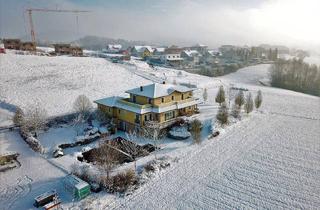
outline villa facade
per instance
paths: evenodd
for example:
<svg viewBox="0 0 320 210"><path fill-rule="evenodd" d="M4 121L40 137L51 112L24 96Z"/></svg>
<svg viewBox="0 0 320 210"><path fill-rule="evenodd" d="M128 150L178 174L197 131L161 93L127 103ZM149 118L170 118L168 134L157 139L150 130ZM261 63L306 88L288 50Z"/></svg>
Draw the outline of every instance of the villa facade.
<svg viewBox="0 0 320 210"><path fill-rule="evenodd" d="M152 84L143 86L126 91L130 97L126 98L120 97L110 97L94 101L98 105L98 109L102 111L115 120L118 129L126 131L130 131L144 127L147 121L156 121L161 124L161 127L164 128L174 123L176 119L182 116L189 116L197 112L198 108L197 106L200 102L199 100L193 97L193 93L194 89L183 86L179 86L166 84Z"/></svg>

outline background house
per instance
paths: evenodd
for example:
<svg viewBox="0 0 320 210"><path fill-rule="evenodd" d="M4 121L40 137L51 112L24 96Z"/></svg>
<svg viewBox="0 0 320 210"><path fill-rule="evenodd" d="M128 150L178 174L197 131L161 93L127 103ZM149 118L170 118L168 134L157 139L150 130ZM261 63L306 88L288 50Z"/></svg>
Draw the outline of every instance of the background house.
<svg viewBox="0 0 320 210"><path fill-rule="evenodd" d="M36 44L32 42L21 42L21 45L20 50L29 51L36 51Z"/></svg>
<svg viewBox="0 0 320 210"><path fill-rule="evenodd" d="M7 49L9 49L20 50L21 46L21 40L19 39L3 39L4 48Z"/></svg>
<svg viewBox="0 0 320 210"><path fill-rule="evenodd" d="M181 53L183 50L183 49L176 46L172 46L170 47L165 49L164 53L161 57L162 61L168 65L175 67L180 67L182 64L183 58L181 58Z"/></svg>
<svg viewBox="0 0 320 210"><path fill-rule="evenodd" d="M136 57L140 57L144 59L147 57L151 56L153 52L153 48L150 46L134 46L130 48L131 55Z"/></svg>
<svg viewBox="0 0 320 210"><path fill-rule="evenodd" d="M121 53L122 47L122 45L118 44L108 44L105 51L107 53L114 53L118 54L116 53Z"/></svg>
<svg viewBox="0 0 320 210"><path fill-rule="evenodd" d="M183 61L187 61L187 63L191 66L199 65L200 63L200 57L202 57L202 55L196 50L183 50L181 53L181 57L185 60Z"/></svg>

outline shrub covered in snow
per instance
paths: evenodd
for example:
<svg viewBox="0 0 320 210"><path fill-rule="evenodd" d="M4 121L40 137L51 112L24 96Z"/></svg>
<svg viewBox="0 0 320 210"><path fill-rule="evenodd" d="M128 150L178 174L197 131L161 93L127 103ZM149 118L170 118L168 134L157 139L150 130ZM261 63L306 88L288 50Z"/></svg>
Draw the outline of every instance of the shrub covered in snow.
<svg viewBox="0 0 320 210"><path fill-rule="evenodd" d="M33 150L38 152L43 153L44 151L44 149L41 144L39 140L32 136L29 136L29 137L25 139L25 140Z"/></svg>
<svg viewBox="0 0 320 210"><path fill-rule="evenodd" d="M112 177L111 178L109 185L108 184L107 189L111 192L118 192L122 193L126 192L129 188L136 184L137 184L138 179L134 171L132 170L126 170L128 171L118 173L118 174Z"/></svg>
<svg viewBox="0 0 320 210"><path fill-rule="evenodd" d="M188 131L186 127L182 126L178 126L171 128L171 129L168 134L168 137L171 138L175 139L182 140L189 138L191 135L192 134Z"/></svg>
<svg viewBox="0 0 320 210"><path fill-rule="evenodd" d="M32 134L32 133L29 132L25 129L21 128L20 130L20 134L23 139L33 150L37 152L44 153L45 150L44 149L39 140L35 138Z"/></svg>

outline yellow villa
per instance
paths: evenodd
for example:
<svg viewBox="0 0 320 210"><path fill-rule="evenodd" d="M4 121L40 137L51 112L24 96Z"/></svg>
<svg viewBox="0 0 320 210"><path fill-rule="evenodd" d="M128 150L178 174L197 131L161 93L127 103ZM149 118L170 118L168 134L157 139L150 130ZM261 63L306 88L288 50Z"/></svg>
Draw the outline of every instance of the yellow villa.
<svg viewBox="0 0 320 210"><path fill-rule="evenodd" d="M126 91L130 96L129 98L117 97L110 97L94 101L98 105L98 109L102 111L115 120L117 126L120 130L129 131L143 127L147 121L156 121L160 123L162 128L164 128L174 123L178 117L185 116L189 116L193 114L198 110L197 106L200 101L192 96L194 89L183 86L179 86L167 84L152 84L143 86Z"/></svg>

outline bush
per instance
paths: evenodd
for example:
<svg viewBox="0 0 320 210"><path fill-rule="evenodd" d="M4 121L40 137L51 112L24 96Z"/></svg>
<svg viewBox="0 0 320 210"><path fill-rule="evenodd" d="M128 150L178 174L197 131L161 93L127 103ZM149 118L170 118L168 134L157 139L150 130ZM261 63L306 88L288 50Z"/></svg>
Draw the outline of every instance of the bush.
<svg viewBox="0 0 320 210"><path fill-rule="evenodd" d="M128 171L118 173L118 174L108 179L109 178L104 177L103 184L104 187L110 192L118 192L122 193L126 192L129 188L137 183L137 177L134 171L132 170L126 170Z"/></svg>
<svg viewBox="0 0 320 210"><path fill-rule="evenodd" d="M144 166L144 170L149 173L150 172L154 172L155 171L155 167L154 167L152 162L149 163Z"/></svg>

